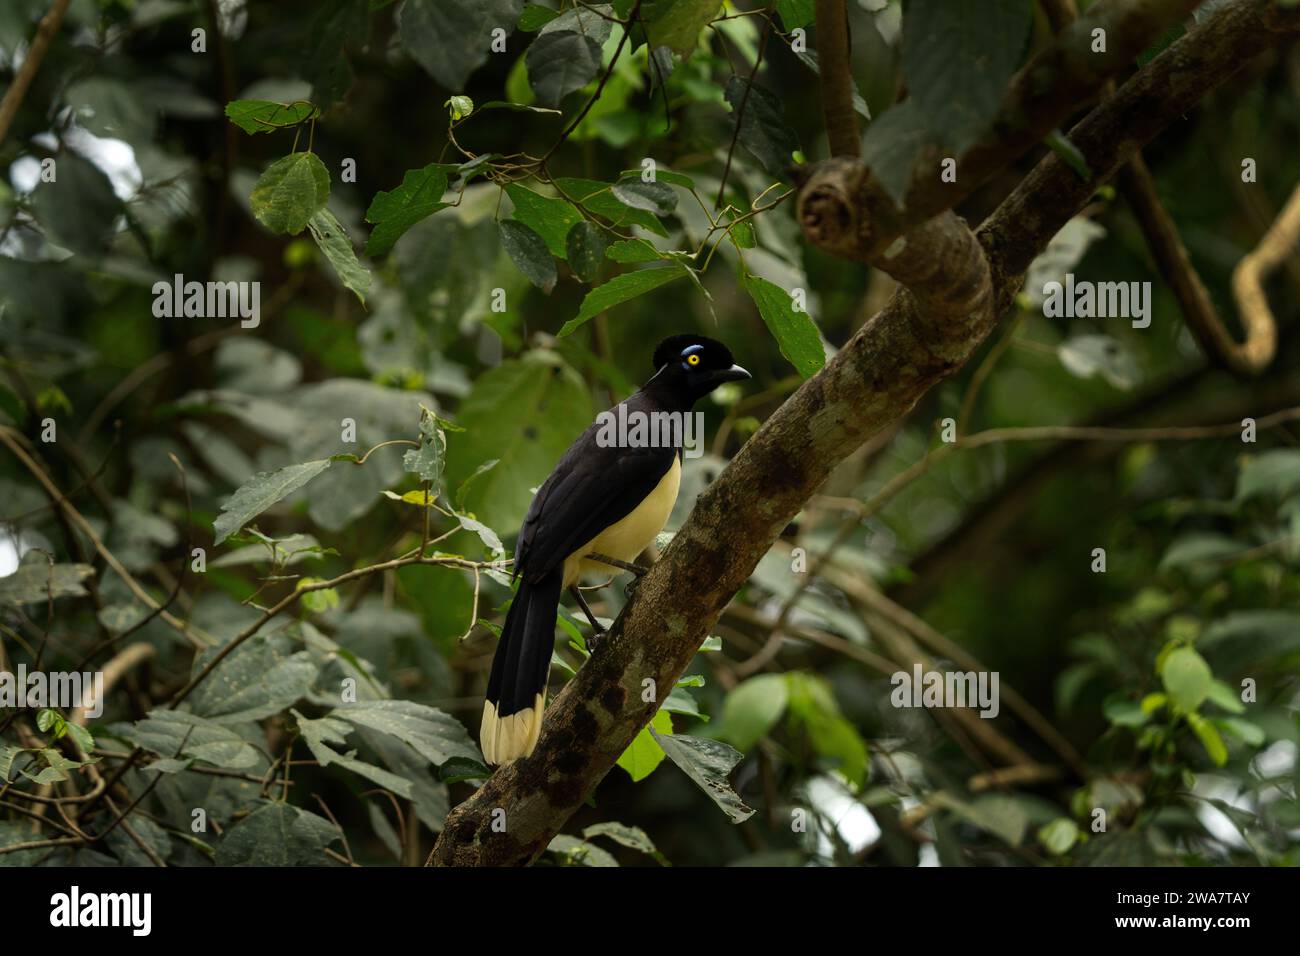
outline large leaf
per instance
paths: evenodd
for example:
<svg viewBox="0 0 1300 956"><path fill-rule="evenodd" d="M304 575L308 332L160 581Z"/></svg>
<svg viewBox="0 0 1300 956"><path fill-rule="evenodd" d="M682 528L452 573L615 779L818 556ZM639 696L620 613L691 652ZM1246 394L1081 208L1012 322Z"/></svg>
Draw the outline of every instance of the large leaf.
<svg viewBox="0 0 1300 956"><path fill-rule="evenodd" d="M863 139L862 159L889 196L899 203L905 195L920 151L930 137L915 101L907 100L887 110L871 123Z"/></svg>
<svg viewBox="0 0 1300 956"><path fill-rule="evenodd" d="M467 431L450 435L447 483L452 488L467 480L480 462L498 458L498 465L480 475L464 492L464 506L490 527L512 532L519 526L531 500L532 490L543 482L567 447L591 422L594 414L586 386L579 377L551 353L531 352L521 360L507 361L480 376L458 410L458 423Z"/></svg>
<svg viewBox="0 0 1300 956"><path fill-rule="evenodd" d="M262 719L281 712L308 694L317 669L306 650L295 651L293 642L283 629L270 634L255 634L224 659L196 689L189 699L193 712L218 724L227 724ZM197 675L222 648L211 648L195 659L192 670Z"/></svg>
<svg viewBox="0 0 1300 956"><path fill-rule="evenodd" d="M276 867L314 865L326 865L330 862L323 852L329 844L340 837L338 829L325 818L286 803L265 801L260 807L225 834L217 848L213 861L218 866L243 866Z"/></svg>
<svg viewBox="0 0 1300 956"><path fill-rule="evenodd" d="M508 34L512 32L523 8L523 0L405 0L397 14L397 23L402 47L449 92L461 92L470 74L485 63L491 51L493 30L500 28Z"/></svg>
<svg viewBox="0 0 1300 956"><path fill-rule="evenodd" d="M1185 712L1193 711L1206 699L1212 688L1213 677L1209 667L1197 651L1189 647L1181 647L1172 651L1165 657L1161 670L1161 679L1172 703Z"/></svg>
<svg viewBox="0 0 1300 956"><path fill-rule="evenodd" d="M911 0L906 7L902 56L904 76L910 99L917 103L918 115L939 142L958 154L974 143L985 130L997 112L1008 82L1026 49L1026 40L1033 22L1033 0Z"/></svg>
<svg viewBox="0 0 1300 956"><path fill-rule="evenodd" d="M721 723L714 731L718 737L730 743L743 753L749 750L773 728L785 712L788 699L786 677L779 674L761 674L747 679L732 689L726 696Z"/></svg>
<svg viewBox="0 0 1300 956"><path fill-rule="evenodd" d="M782 353L806 380L825 365L825 354L819 330L808 314L794 309L792 297L787 291L767 280L752 275L744 277L744 285L758 307L764 322L778 343Z"/></svg>
<svg viewBox="0 0 1300 956"><path fill-rule="evenodd" d="M318 115L319 111L312 103L304 101L286 104L262 100L235 100L226 105L225 114L232 122L246 132L252 134L274 131L295 126Z"/></svg>
<svg viewBox="0 0 1300 956"><path fill-rule="evenodd" d="M360 702L336 708L331 715L361 727L367 727L392 736L408 744L433 764L439 765L454 757L463 757L482 762L482 756L462 724L442 711L408 700L378 700Z"/></svg>
<svg viewBox="0 0 1300 956"><path fill-rule="evenodd" d="M525 59L529 80L540 102L549 106L557 106L565 96L583 87L601 70L601 46L592 36L569 30L541 33L529 47Z"/></svg>
<svg viewBox="0 0 1300 956"><path fill-rule="evenodd" d="M517 183L506 185L506 192L514 206L513 218L526 225L543 238L552 254L560 259L566 256L566 241L569 231L577 224L583 221L581 213L569 202L561 198L544 196L534 192Z"/></svg>
<svg viewBox="0 0 1300 956"><path fill-rule="evenodd" d="M369 780L405 799L409 799L412 794L412 783L390 771L357 759L353 750L345 754L333 749L330 744L344 744L354 728L346 722L329 716L314 720L305 718L295 710L293 715L297 721L298 728L311 753L322 767L336 764Z"/></svg>
<svg viewBox="0 0 1300 956"><path fill-rule="evenodd" d="M229 536L272 505L303 486L327 469L331 463L329 459L321 459L288 466L273 472L260 473L240 487L221 507L221 513L214 522L215 544L219 545Z"/></svg>
<svg viewBox="0 0 1300 956"><path fill-rule="evenodd" d="M290 234L300 233L315 214L323 209L329 196L330 185L328 172L320 159L310 152L295 152L274 162L264 171L255 184L250 197L253 212L257 219L274 232Z"/></svg>
<svg viewBox="0 0 1300 956"><path fill-rule="evenodd" d="M793 153L799 150L799 140L784 118L784 103L778 96L734 74L728 81L725 91L725 98L733 113L733 123L739 122L738 142L750 152L771 176L785 178L785 169L794 162Z"/></svg>
<svg viewBox="0 0 1300 956"><path fill-rule="evenodd" d="M718 741L686 735L658 735L652 728L651 733L669 758L691 778L728 817L734 823L740 823L752 816L754 811L743 803L728 781L729 774L743 756L729 746Z"/></svg>
<svg viewBox="0 0 1300 956"><path fill-rule="evenodd" d="M686 59L696 48L701 30L720 13L722 5L718 0L672 0L655 5L653 16L645 26L649 44L655 48L665 46Z"/></svg>
<svg viewBox="0 0 1300 956"><path fill-rule="evenodd" d="M558 332L560 338L568 335L605 310L638 297L687 274L686 268L677 263L660 268L645 269L619 275L588 293L581 305L578 315L566 322Z"/></svg>
<svg viewBox="0 0 1300 956"><path fill-rule="evenodd" d="M122 210L122 204L105 174L94 164L74 153L64 152L55 159L57 180L50 182L41 182L31 195L32 207L37 220L58 244L80 254L95 255L103 251L113 234L115 223Z"/></svg>
<svg viewBox="0 0 1300 956"><path fill-rule="evenodd" d="M1292 448L1281 448L1266 451L1249 459L1242 468L1238 478L1235 500L1242 502L1263 495L1279 497L1300 487L1300 450Z"/></svg>
<svg viewBox="0 0 1300 956"><path fill-rule="evenodd" d="M334 269L339 279L345 287L354 292L363 305L372 280L371 272L360 263L345 230L334 215L327 209L321 209L310 218L308 225L312 237Z"/></svg>
<svg viewBox="0 0 1300 956"><path fill-rule="evenodd" d="M667 236L667 230L657 216L647 210L630 206L614 195L612 184L593 180L561 177L555 180L555 185L564 195L579 203L588 211L609 220L613 225L618 227L636 225L662 236Z"/></svg>
<svg viewBox="0 0 1300 956"><path fill-rule="evenodd" d="M186 758L203 761L225 769L241 769L255 766L260 758L258 752L232 729L192 713L171 710L155 709L144 719L120 731L121 735L131 742L165 758Z"/></svg>
<svg viewBox="0 0 1300 956"><path fill-rule="evenodd" d="M656 769L665 757L664 751L650 731L662 735L672 735L673 729L670 713L661 708L655 714L649 724L641 730L617 761L617 765L626 771L634 782L639 782Z"/></svg>
<svg viewBox="0 0 1300 956"><path fill-rule="evenodd" d="M502 246L523 275L534 285L549 294L553 289L557 280L557 274L554 260L545 240L536 232L519 221L503 220L498 223Z"/></svg>
<svg viewBox="0 0 1300 956"><path fill-rule="evenodd" d="M397 240L413 225L447 205L441 201L447 187L449 174L457 168L452 165L433 163L417 170L411 170L406 173L400 186L390 192L381 191L375 195L365 215L366 221L375 225L365 247L365 253L369 256L383 255L389 251Z"/></svg>
<svg viewBox="0 0 1300 956"><path fill-rule="evenodd" d="M52 597L81 596L87 593L82 582L93 575L94 569L88 564L51 564L43 560L24 560L13 573L0 578L0 604L19 605L46 602Z"/></svg>

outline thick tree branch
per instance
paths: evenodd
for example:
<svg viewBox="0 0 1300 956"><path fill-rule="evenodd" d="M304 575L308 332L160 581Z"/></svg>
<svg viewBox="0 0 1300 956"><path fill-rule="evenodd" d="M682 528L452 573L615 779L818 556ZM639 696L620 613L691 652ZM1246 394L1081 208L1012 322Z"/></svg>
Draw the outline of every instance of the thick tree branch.
<svg viewBox="0 0 1300 956"><path fill-rule="evenodd" d="M691 516L637 590L602 645L552 703L534 754L504 767L450 814L429 861L441 865L514 865L527 863L541 852L648 721L695 654L721 612L786 525L837 464L863 442L907 412L929 389L958 369L992 328L994 311L975 290L968 301L979 316L941 320L919 314L918 296L904 289L762 425L713 484L700 495ZM1300 11L1274 11L1257 0L1238 0L1173 45L1071 133L1098 178L1108 178L1137 148L1278 37L1270 29L1300 30ZM978 232L988 260L993 301L1009 303L1030 260L1091 195L1097 181L1086 183L1054 156L1048 156ZM922 274L913 276L930 302L961 302L962 282ZM938 232L961 245L965 238L941 224ZM648 703L642 694L648 686L657 691ZM950 324L961 331L949 334L941 327Z"/></svg>
<svg viewBox="0 0 1300 956"><path fill-rule="evenodd" d="M1169 27L1187 15L1201 0L1102 0L1066 29L1013 78L1000 110L988 133L957 160L957 182L944 182L938 173L942 153L935 146L922 149L900 209L873 177L862 178L856 198L860 251L851 257L872 263L896 238L955 205L994 175L1037 145L1079 107L1098 95L1108 80L1130 66L1133 60ZM1104 31L1105 49L1094 52L1093 30Z"/></svg>

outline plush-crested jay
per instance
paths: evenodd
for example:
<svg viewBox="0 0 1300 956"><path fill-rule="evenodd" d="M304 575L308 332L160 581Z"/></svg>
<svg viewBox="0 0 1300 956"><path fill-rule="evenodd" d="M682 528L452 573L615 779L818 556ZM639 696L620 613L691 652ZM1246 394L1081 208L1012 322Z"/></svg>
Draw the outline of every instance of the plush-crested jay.
<svg viewBox="0 0 1300 956"><path fill-rule="evenodd" d="M605 564L587 557L596 554L628 566L656 538L672 512L680 485L683 427L671 430L676 444L662 441L663 431L652 424L609 441L608 421L665 421L664 412L677 414L683 423L695 402L722 384L751 377L720 342L698 335L677 335L662 341L653 356L656 373L642 388L593 424L572 444L535 495L518 537L513 572L520 582L505 621L490 672L480 732L483 754L490 764L504 764L531 753L540 733L561 592L568 587L601 637L602 633L576 585L583 574L599 571Z"/></svg>

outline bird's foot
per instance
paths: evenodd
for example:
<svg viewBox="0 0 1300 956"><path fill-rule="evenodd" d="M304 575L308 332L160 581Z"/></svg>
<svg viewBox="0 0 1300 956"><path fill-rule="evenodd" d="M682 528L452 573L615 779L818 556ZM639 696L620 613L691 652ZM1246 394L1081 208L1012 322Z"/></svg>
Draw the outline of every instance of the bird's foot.
<svg viewBox="0 0 1300 956"><path fill-rule="evenodd" d="M602 629L600 630L593 630L591 634L586 638L586 646L589 653L594 654L598 646L603 643L609 632L606 630Z"/></svg>

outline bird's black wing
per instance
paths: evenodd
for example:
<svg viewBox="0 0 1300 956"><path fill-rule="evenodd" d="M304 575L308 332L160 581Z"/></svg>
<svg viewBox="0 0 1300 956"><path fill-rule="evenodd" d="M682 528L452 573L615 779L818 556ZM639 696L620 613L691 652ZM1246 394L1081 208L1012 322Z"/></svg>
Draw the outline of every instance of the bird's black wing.
<svg viewBox="0 0 1300 956"><path fill-rule="evenodd" d="M633 511L654 488L668 471L678 450L670 447L604 447L597 442L598 424L588 428L568 449L535 496L521 528L515 555L515 573L534 581L561 566L573 551Z"/></svg>

